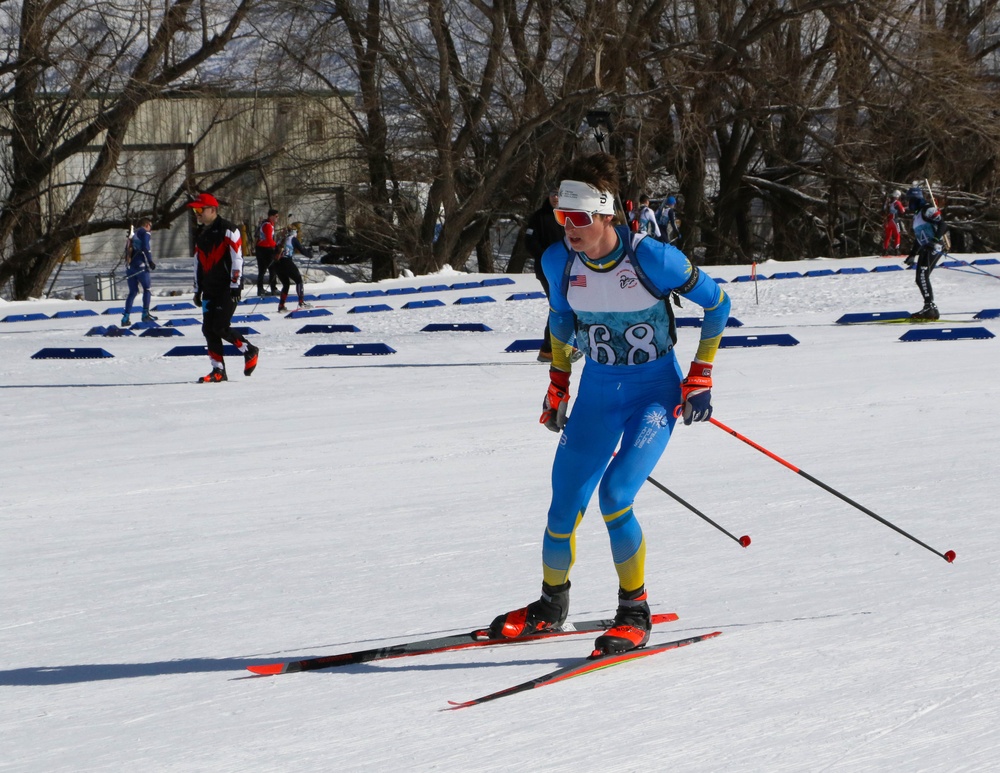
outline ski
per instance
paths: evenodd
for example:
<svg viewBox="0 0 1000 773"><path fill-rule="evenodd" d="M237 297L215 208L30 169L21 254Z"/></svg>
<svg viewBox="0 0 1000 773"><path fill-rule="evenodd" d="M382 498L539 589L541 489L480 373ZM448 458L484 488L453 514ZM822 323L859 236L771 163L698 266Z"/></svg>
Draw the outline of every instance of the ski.
<svg viewBox="0 0 1000 773"><path fill-rule="evenodd" d="M875 320L872 324L904 324L908 325L925 324L939 324L943 325L966 324L977 323L981 320L969 320L939 319L935 320L906 317L897 319L885 320Z"/></svg>
<svg viewBox="0 0 1000 773"><path fill-rule="evenodd" d="M613 618L575 622L567 629L510 639L490 639L487 629L479 629L466 633L414 641L391 646L309 658L293 661L248 665L248 670L258 675L272 675L310 671L400 657L423 655L474 647L514 644L606 630L614 625ZM652 624L672 622L679 618L675 613L652 614Z"/></svg>
<svg viewBox="0 0 1000 773"><path fill-rule="evenodd" d="M578 676L688 645L718 636L722 632L717 631L618 654L587 658L582 662L560 668L541 676L487 695L464 702L449 701L450 706L441 710L453 710L469 707L525 691L557 683Z"/></svg>

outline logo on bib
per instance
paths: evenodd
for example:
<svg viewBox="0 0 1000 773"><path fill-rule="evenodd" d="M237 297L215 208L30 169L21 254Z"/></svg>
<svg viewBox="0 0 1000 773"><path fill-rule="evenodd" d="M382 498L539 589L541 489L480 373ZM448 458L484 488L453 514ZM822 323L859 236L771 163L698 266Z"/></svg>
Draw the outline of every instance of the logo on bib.
<svg viewBox="0 0 1000 773"><path fill-rule="evenodd" d="M626 290L638 286L638 280L634 272L629 268L620 268L616 275L621 289Z"/></svg>

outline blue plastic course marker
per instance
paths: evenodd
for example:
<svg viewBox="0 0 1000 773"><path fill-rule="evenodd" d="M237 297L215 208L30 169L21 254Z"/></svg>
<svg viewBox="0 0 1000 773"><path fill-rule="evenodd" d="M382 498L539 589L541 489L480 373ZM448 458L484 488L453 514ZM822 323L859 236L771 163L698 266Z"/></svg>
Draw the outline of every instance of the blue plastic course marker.
<svg viewBox="0 0 1000 773"><path fill-rule="evenodd" d="M505 348L505 352L513 353L526 352L537 352L544 343L544 339L517 339Z"/></svg>
<svg viewBox="0 0 1000 773"><path fill-rule="evenodd" d="M905 319L911 316L909 312L905 311L887 311L885 312L849 313L844 315L836 320L836 324L846 325L879 321L888 321L900 319Z"/></svg>
<svg viewBox="0 0 1000 773"><path fill-rule="evenodd" d="M482 323L433 323L425 326L420 332L490 332L491 328Z"/></svg>
<svg viewBox="0 0 1000 773"><path fill-rule="evenodd" d="M930 340L941 341L946 341L970 339L988 339L996 337L988 329L981 327L967 327L958 329L950 328L912 329L903 334L899 340L905 342L926 341Z"/></svg>
<svg viewBox="0 0 1000 773"><path fill-rule="evenodd" d="M799 341L789 334L767 334L769 335L745 336L723 336L720 342L720 348L744 348L770 346L794 346L799 344Z"/></svg>
<svg viewBox="0 0 1000 773"><path fill-rule="evenodd" d="M54 347L52 348L44 348L32 355L32 359L92 359L111 358L114 356L102 348L64 348Z"/></svg>
<svg viewBox="0 0 1000 773"><path fill-rule="evenodd" d="M345 356L386 355L396 353L396 351L384 343L364 343L360 344L323 344L315 346L306 352L304 356L310 357L334 355Z"/></svg>

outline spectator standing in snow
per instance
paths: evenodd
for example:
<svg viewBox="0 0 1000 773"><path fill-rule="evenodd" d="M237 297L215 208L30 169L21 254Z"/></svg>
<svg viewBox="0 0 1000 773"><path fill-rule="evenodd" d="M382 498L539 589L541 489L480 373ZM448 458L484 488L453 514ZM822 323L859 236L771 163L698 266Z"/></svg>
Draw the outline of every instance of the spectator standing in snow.
<svg viewBox="0 0 1000 773"><path fill-rule="evenodd" d="M150 313L151 291L151 273L156 267L151 254L151 241L152 219L144 218L139 221L138 225L130 239L128 247L130 255L126 275L129 290L121 323L121 327L128 327L130 323L130 312L132 304L136 297L140 285L143 289L142 303L143 307L142 322L151 322L157 319Z"/></svg>
<svg viewBox="0 0 1000 773"><path fill-rule="evenodd" d="M269 273L269 280L271 295L276 294L276 287L275 274L271 265L275 258L278 247L275 237L275 228L280 212L276 209L272 208L268 210L267 217L258 225L256 237L255 253L258 271L257 278L257 288L258 296L263 296L265 275Z"/></svg>
<svg viewBox="0 0 1000 773"><path fill-rule="evenodd" d="M548 246L564 238L564 229L555 221L554 210L558 205L558 188L551 188L544 203L530 216L525 232L525 247L534 259L534 271L547 297L549 296L549 284L542 270L541 257ZM546 321L542 342L538 355L538 362L552 362L552 351L548 321Z"/></svg>
<svg viewBox="0 0 1000 773"><path fill-rule="evenodd" d="M240 232L235 225L219 216L217 199L212 194L202 193L188 205L194 212L201 227L195 238L195 286L194 302L202 307L203 317L202 331L206 340L211 369L209 374L199 379L199 383L215 383L228 380L224 362L223 341L234 344L244 357L244 375L249 377L257 365L259 349L237 334L231 327L231 320L241 296L243 261Z"/></svg>

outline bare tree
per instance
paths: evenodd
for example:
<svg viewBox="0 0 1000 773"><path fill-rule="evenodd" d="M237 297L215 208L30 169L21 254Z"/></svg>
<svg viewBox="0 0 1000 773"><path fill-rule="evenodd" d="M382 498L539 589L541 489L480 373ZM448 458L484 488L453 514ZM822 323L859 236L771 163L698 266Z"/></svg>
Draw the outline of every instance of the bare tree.
<svg viewBox="0 0 1000 773"><path fill-rule="evenodd" d="M130 157L128 134L143 104L217 84L225 74L244 91L258 92L277 73L303 96L319 88L332 97L307 102L316 115L345 115L324 160L347 159L359 184L323 183L354 208L355 243L372 259L373 279L395 276L400 255L419 273L476 257L481 271L496 268L489 235L497 221L523 222L567 159L594 145L582 125L589 109L608 109L616 119L609 149L621 158L624 189L632 196L668 181L681 195L685 251L705 262L860 253L876 244L878 202L887 186L927 177L984 245L1000 237L995 86L1000 65L998 0L453 0L270 0L242 0L225 16L212 0L147 0L140 13L120 0L28 0L0 5L11 38L0 60L0 148L4 171L0 225L0 284L11 283L15 297L35 294L70 239L111 226L116 216L95 219L94 213ZM207 170L193 168L190 154L174 153L159 177L150 174L140 193L156 190L157 212L165 222L182 211L187 187L249 190L259 177L275 192L274 174L302 186L321 159L317 151L290 153L285 130L274 130L272 139ZM521 271L526 259L517 242L509 268ZM236 36L252 22L255 44L247 45Z"/></svg>
<svg viewBox="0 0 1000 773"><path fill-rule="evenodd" d="M363 227L355 234L359 242L378 245L372 275L379 279L395 266L386 262L384 252L402 252L417 273L433 272L448 262L462 265L474 250L482 267L493 265L488 242L490 225L500 216L518 217L535 206L546 183L573 151L577 128L596 95L590 49L571 45L558 28L566 23L562 4L547 0L520 7L511 0L499 0L491 4L436 0L389 4L372 0L366 3L334 0L328 4L325 18L317 12L297 10L313 22L291 46L315 76L332 86L353 83L358 95L352 106L357 137L368 175Z"/></svg>
<svg viewBox="0 0 1000 773"><path fill-rule="evenodd" d="M0 286L10 281L12 298L39 295L50 272L74 238L103 228L91 220L101 193L120 160L129 127L142 105L176 88L189 87L212 78L211 62L235 38L256 0L240 0L235 4L193 0L171 0L165 4L85 0L22 0L17 7L6 10L9 54L0 71L0 128L6 136L2 207L0 211Z"/></svg>

